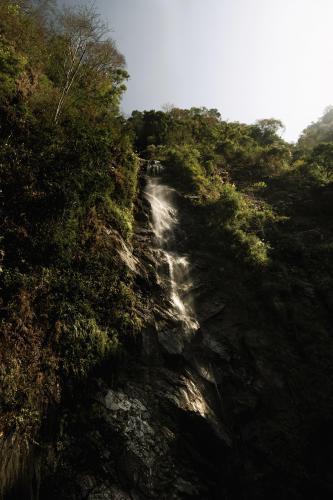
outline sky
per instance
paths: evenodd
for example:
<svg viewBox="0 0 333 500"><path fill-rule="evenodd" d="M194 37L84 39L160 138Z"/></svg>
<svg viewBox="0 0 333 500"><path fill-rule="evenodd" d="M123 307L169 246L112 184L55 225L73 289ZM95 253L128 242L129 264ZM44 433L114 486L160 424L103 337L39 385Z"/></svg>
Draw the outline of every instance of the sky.
<svg viewBox="0 0 333 500"><path fill-rule="evenodd" d="M167 104L184 108L199 106L218 109L225 120L253 123L257 119L274 117L282 120L286 128L284 136L287 140L295 141L303 129L322 115L325 108L333 102L333 0L95 0L96 7L112 29L111 35L126 58L130 78L122 106L125 113L129 113L133 110L160 109Z"/></svg>

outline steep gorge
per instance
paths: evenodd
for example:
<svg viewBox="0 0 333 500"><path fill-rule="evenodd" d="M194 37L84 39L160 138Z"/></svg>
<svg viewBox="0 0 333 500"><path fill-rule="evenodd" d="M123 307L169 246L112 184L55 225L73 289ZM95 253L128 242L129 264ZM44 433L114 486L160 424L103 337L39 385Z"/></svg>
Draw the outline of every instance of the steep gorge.
<svg viewBox="0 0 333 500"><path fill-rule="evenodd" d="M89 499L140 499L152 498L235 499L295 498L322 498L329 492L330 484L317 481L317 471L313 470L308 447L308 428L299 409L303 406L302 398L291 386L290 373L298 367L283 365L298 358L299 354L282 331L267 329L266 333L252 327L251 314L242 303L234 303L229 274L225 271L225 282L218 285L216 266L222 264L212 249L193 251L194 227L198 228L200 217L192 203L155 176L147 176L143 171L133 258L137 263L137 283L145 297L146 305L144 311L146 327L130 352L112 368L105 365L98 378L91 380L75 406L70 408L64 433L60 439L64 446L56 470L45 475L40 498ZM180 261L181 273L170 266L169 251L176 265ZM153 170L159 164L153 163L148 169ZM187 264L184 272L185 254Z"/></svg>
<svg viewBox="0 0 333 500"><path fill-rule="evenodd" d="M110 379L106 365L100 378L90 383L89 411L85 415L77 436L75 423L69 423L65 436L68 441L53 482L46 480L42 494L51 498L174 498L210 498L225 490L221 482L218 457L229 467L226 461L231 447L231 436L222 418L221 399L211 363L202 358L202 351L211 351L204 345L191 300L191 290L195 285L190 280L191 269L184 253L184 231L177 226L176 192L155 176L144 175L140 217L144 222L138 224L134 251L139 262L139 283L144 285L148 306L145 312L147 325L131 355L122 360ZM205 310L206 319L219 313L224 308L223 304L216 304ZM212 349L223 352L223 348L211 339ZM80 414L80 407L73 410L72 416ZM81 401L81 405L87 405L86 395ZM154 164L147 169L151 171L158 165ZM227 473L222 473L228 483Z"/></svg>
<svg viewBox="0 0 333 500"><path fill-rule="evenodd" d="M280 138L281 121L263 118L252 125L226 121L216 109L199 108L135 111L126 119L119 110L127 74L123 57L109 37L100 45L104 22L93 9L79 7L57 11L49 1L1 0L0 5L0 495L7 500L49 499L88 500L115 499L294 500L331 498L333 494L331 459L333 452L333 336L333 155L331 110L306 130L296 145ZM61 67L78 68L69 89ZM86 28L81 55L74 49L83 24Z"/></svg>

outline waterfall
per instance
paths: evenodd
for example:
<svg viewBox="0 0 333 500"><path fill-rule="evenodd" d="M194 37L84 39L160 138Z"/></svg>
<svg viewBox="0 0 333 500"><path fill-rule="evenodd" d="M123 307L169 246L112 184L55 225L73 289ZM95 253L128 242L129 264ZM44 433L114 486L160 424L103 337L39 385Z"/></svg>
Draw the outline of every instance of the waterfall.
<svg viewBox="0 0 333 500"><path fill-rule="evenodd" d="M189 332L197 330L199 326L196 320L191 301L191 284L189 273L189 261L187 256L180 254L174 250L175 246L175 231L179 225L177 209L174 202L174 198L175 190L163 183L161 176L163 167L159 162L155 162L147 167L146 185L144 194L151 206L151 225L155 238L155 243L158 261L158 276L162 282L167 281L169 294L170 307L170 311L175 319L181 323L184 331Z"/></svg>

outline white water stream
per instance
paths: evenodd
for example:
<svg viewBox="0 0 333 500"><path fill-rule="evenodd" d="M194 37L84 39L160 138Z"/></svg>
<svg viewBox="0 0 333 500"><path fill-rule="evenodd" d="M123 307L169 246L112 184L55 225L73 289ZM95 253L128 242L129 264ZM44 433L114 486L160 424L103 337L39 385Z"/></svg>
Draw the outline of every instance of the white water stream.
<svg viewBox="0 0 333 500"><path fill-rule="evenodd" d="M155 236L156 248L160 262L158 273L161 280L166 279L169 281L169 288L171 308L175 318L182 323L186 331L195 331L199 326L194 314L190 298L191 294L190 292L192 284L189 277L189 262L186 255L181 255L176 252L171 250L174 239L174 232L178 224L178 216L176 207L174 201L174 190L162 182L160 175L162 167L158 162L147 168L147 181L145 191L145 196L151 206L151 211L152 221L151 226ZM168 277L162 272L163 266L166 262L168 270Z"/></svg>

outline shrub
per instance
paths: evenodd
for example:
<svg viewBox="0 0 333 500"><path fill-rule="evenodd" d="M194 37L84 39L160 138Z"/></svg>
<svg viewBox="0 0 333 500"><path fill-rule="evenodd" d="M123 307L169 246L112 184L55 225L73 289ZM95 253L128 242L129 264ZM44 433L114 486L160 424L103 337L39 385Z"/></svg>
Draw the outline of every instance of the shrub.
<svg viewBox="0 0 333 500"><path fill-rule="evenodd" d="M117 335L115 331L107 331L100 328L97 324L94 318L77 317L73 323L63 324L61 328L61 348L63 355L63 369L66 374L77 377L84 377L92 368L105 359L107 355L116 350L119 344Z"/></svg>

